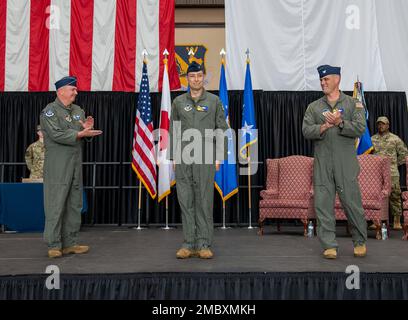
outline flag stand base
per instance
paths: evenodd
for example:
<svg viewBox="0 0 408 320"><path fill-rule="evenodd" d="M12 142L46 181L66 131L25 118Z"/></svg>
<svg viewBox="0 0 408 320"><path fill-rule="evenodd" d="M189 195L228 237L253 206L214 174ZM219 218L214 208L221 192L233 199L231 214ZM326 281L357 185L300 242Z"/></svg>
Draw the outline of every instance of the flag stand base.
<svg viewBox="0 0 408 320"><path fill-rule="evenodd" d="M177 229L174 227L165 226L166 227L161 227L162 230L166 230Z"/></svg>

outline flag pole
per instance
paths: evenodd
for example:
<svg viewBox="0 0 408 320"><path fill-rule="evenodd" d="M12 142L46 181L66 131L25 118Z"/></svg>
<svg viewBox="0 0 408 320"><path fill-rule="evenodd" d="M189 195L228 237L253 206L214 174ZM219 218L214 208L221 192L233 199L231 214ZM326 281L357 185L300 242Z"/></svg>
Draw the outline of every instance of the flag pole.
<svg viewBox="0 0 408 320"><path fill-rule="evenodd" d="M136 229L136 230L140 230L145 229L141 227L141 197L142 183L140 179L139 180L139 187L138 204L138 225Z"/></svg>
<svg viewBox="0 0 408 320"><path fill-rule="evenodd" d="M165 199L166 199L165 206L165 227L162 227L163 230L167 230L174 229L173 227L169 227L168 222L168 211L169 213L168 206L168 196L166 196Z"/></svg>
<svg viewBox="0 0 408 320"><path fill-rule="evenodd" d="M252 226L252 207L251 188L251 170L250 151L249 146L247 146L246 151L247 149L248 167L248 199L249 203L248 207L249 215L249 222L248 229L252 229L257 228ZM246 51L247 59L247 63L250 63L250 59L249 56L250 52L248 47Z"/></svg>
<svg viewBox="0 0 408 320"><path fill-rule="evenodd" d="M247 147L248 161L248 190L249 212L249 224L248 229L254 229L254 227L252 225L251 219L252 215L252 208L251 189L251 170L250 153L249 146Z"/></svg>
<svg viewBox="0 0 408 320"><path fill-rule="evenodd" d="M169 227L168 222L168 194L165 198L166 202L165 200L165 227L163 227L160 229L167 230L174 229L173 227Z"/></svg>
<svg viewBox="0 0 408 320"><path fill-rule="evenodd" d="M226 202L223 196L222 195L222 199L223 207L222 205L223 216L223 220L222 227L219 229L227 230L225 229L230 229L230 227L227 227L226 224ZM225 58L226 52L224 48L222 48L220 52L221 60L221 64L225 64Z"/></svg>
<svg viewBox="0 0 408 320"><path fill-rule="evenodd" d="M139 186L138 203L138 227L133 229L139 230L146 229L141 227L141 198L142 182L140 178L139 179ZM147 64L147 59L146 57L148 54L146 49L145 48L142 52L143 58L143 62Z"/></svg>
<svg viewBox="0 0 408 320"><path fill-rule="evenodd" d="M195 53L194 52L193 47L190 47L188 54L189 58L189 60L190 60L194 57ZM189 62L190 65L190 61Z"/></svg>
<svg viewBox="0 0 408 320"><path fill-rule="evenodd" d="M230 229L230 227L227 227L225 223L226 219L226 202L227 201L223 200L223 226L219 229L227 230L225 229Z"/></svg>
<svg viewBox="0 0 408 320"><path fill-rule="evenodd" d="M165 227L162 227L162 229L167 230L172 229L174 228L170 228L168 224L168 195L166 195L165 200ZM163 53L164 57L163 61L164 63L165 69L168 64L168 57L169 53L167 49L165 49ZM171 189L171 184L170 187Z"/></svg>

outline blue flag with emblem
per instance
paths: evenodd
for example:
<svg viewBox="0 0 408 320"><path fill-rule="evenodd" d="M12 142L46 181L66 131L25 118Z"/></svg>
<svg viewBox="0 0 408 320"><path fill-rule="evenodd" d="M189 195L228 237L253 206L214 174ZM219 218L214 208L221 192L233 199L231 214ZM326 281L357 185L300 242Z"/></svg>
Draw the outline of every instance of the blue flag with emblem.
<svg viewBox="0 0 408 320"><path fill-rule="evenodd" d="M249 155L248 152L248 147L253 144L257 141L257 134L255 117L254 106L254 101L253 96L251 76L250 69L250 63L247 59L245 80L244 97L243 111L242 118L242 126L240 136L240 145L239 150L241 158L247 159Z"/></svg>
<svg viewBox="0 0 408 320"><path fill-rule="evenodd" d="M220 194L223 201L225 201L238 192L236 164L234 145L231 129L228 129L227 133L228 141L228 158L220 165L220 169L216 172L215 177L215 186ZM228 94L227 85L226 81L225 72L225 67L222 61L221 68L221 73L219 87L219 96L224 108L225 118L229 126Z"/></svg>
<svg viewBox="0 0 408 320"><path fill-rule="evenodd" d="M364 107L366 119L366 128L363 135L358 139L356 143L357 155L366 154L368 154L372 152L373 148L370 132L369 133L368 120L369 114L367 109L365 100L364 96L363 85L361 82L357 81L354 85L353 97L359 100L362 104Z"/></svg>

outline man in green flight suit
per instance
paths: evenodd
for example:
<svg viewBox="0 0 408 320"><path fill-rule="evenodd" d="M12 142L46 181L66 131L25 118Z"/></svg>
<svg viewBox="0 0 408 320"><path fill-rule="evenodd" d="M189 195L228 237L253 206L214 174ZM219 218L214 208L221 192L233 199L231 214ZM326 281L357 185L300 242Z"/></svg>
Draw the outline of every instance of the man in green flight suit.
<svg viewBox="0 0 408 320"><path fill-rule="evenodd" d="M77 93L77 81L75 77L65 77L55 83L58 97L44 108L40 116L40 121L44 136L45 151L44 170L44 195L45 223L44 238L48 245L48 257L53 258L60 257L64 254L78 253L86 253L90 247L78 245L77 240L81 222L82 198L82 138L100 135L102 131L93 129L94 121L92 117L85 118L85 113L80 107L74 104Z"/></svg>
<svg viewBox="0 0 408 320"><path fill-rule="evenodd" d="M225 118L222 103L218 97L204 90L204 75L202 66L195 62L191 62L186 73L190 91L175 98L172 106L169 135L170 139L170 159L174 161L177 193L178 200L181 208L184 240L182 247L176 252L176 257L182 259L197 256L203 259L209 259L213 257L211 249L213 234L213 202L215 170L219 170L220 163L227 155L225 132L228 128Z"/></svg>
<svg viewBox="0 0 408 320"><path fill-rule="evenodd" d="M317 232L324 250L323 257L330 259L336 259L338 245L336 241L335 229L336 225L334 210L335 197L337 192L350 224L354 248L354 255L360 257L366 255L367 226L363 210L360 190L357 178L360 170L355 148L355 139L359 137L364 133L366 124L364 106L357 100L348 96L339 90L340 78L340 68L327 65L318 67L321 87L325 96L309 104L304 116L302 130L305 138L314 141L314 204L317 217Z"/></svg>

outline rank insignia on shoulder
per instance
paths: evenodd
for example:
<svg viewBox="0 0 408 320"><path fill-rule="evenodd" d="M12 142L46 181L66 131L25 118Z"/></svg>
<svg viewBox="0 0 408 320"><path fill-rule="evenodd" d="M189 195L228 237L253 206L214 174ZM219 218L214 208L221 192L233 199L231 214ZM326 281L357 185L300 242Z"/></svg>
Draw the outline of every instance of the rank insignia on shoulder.
<svg viewBox="0 0 408 320"><path fill-rule="evenodd" d="M45 112L45 116L50 117L54 116L54 114L52 110L48 110Z"/></svg>
<svg viewBox="0 0 408 320"><path fill-rule="evenodd" d="M356 108L361 109L365 108L364 107L362 103L360 102L356 102Z"/></svg>
<svg viewBox="0 0 408 320"><path fill-rule="evenodd" d="M192 110L192 107L190 105L186 105L186 107L184 107L184 110L187 111L187 112Z"/></svg>
<svg viewBox="0 0 408 320"><path fill-rule="evenodd" d="M72 119L70 115L67 115L65 118L66 121L71 122L72 122Z"/></svg>
<svg viewBox="0 0 408 320"><path fill-rule="evenodd" d="M73 115L73 119L77 121L79 121L81 117L80 115Z"/></svg>

